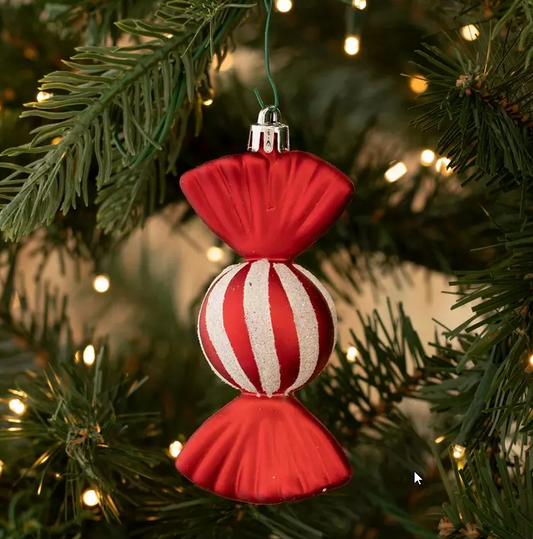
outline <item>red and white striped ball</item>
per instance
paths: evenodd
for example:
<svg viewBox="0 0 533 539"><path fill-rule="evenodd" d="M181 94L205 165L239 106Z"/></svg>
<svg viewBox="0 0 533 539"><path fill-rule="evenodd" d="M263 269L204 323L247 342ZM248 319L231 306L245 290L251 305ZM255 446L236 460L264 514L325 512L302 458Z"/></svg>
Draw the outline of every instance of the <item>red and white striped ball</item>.
<svg viewBox="0 0 533 539"><path fill-rule="evenodd" d="M241 391L271 396L275 394L289 394L309 383L324 369L335 345L337 317L333 300L319 281L309 272L297 264L273 262L264 259L230 266L217 277L209 289L201 307L198 324L199 339L205 355L216 374L226 382Z"/></svg>

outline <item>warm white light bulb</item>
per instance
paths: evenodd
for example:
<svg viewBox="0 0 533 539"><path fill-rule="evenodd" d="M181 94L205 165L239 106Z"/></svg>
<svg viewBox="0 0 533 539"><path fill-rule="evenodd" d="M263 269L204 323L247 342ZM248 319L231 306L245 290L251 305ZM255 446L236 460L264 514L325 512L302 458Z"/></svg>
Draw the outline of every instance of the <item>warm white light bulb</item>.
<svg viewBox="0 0 533 539"><path fill-rule="evenodd" d="M26 410L26 405L19 399L15 398L10 400L8 405L11 411L18 415L23 415Z"/></svg>
<svg viewBox="0 0 533 539"><path fill-rule="evenodd" d="M461 28L461 34L464 39L468 41L474 41L479 37L480 31L477 26L473 25L472 23Z"/></svg>
<svg viewBox="0 0 533 539"><path fill-rule="evenodd" d="M96 491L92 489L88 489L83 493L82 497L83 503L89 507L93 507L99 504L100 500L100 497Z"/></svg>
<svg viewBox="0 0 533 539"><path fill-rule="evenodd" d="M0 474L1 476L4 466L4 462L0 460Z"/></svg>
<svg viewBox="0 0 533 539"><path fill-rule="evenodd" d="M89 345L84 349L83 354L83 360L86 365L90 366L94 364L96 357L96 353L95 349L93 345Z"/></svg>
<svg viewBox="0 0 533 539"><path fill-rule="evenodd" d="M293 5L292 0L276 0L276 1L275 5L277 10L282 13L286 13L290 11L292 9Z"/></svg>
<svg viewBox="0 0 533 539"><path fill-rule="evenodd" d="M213 104L214 100L211 98L209 98L204 101L203 100L203 105L205 106L209 106Z"/></svg>
<svg viewBox="0 0 533 539"><path fill-rule="evenodd" d="M398 162L386 171L385 178L388 182L392 183L398 180L406 174L407 170L406 165L402 162Z"/></svg>
<svg viewBox="0 0 533 539"><path fill-rule="evenodd" d="M346 53L351 56L358 54L360 47L360 40L358 36L350 35L346 37L344 45L344 49Z"/></svg>
<svg viewBox="0 0 533 539"><path fill-rule="evenodd" d="M422 165L427 166L431 165L434 162L435 158L435 154L432 150L428 149L426 149L421 152L420 157L420 161Z"/></svg>
<svg viewBox="0 0 533 539"><path fill-rule="evenodd" d="M355 7L360 10L364 10L365 9L367 5L367 1L365 0L353 0L352 2L352 6Z"/></svg>
<svg viewBox="0 0 533 539"><path fill-rule="evenodd" d="M358 352L357 348L353 346L352 346L348 348L346 355L346 357L349 362L355 362L356 358L357 358Z"/></svg>
<svg viewBox="0 0 533 539"><path fill-rule="evenodd" d="M110 287L110 280L108 276L101 274L103 275L97 275L93 280L93 286L94 290L100 293L104 293L108 291Z"/></svg>
<svg viewBox="0 0 533 539"><path fill-rule="evenodd" d="M452 454L455 459L458 460L462 459L464 457L466 450L466 448L460 445L454 445Z"/></svg>
<svg viewBox="0 0 533 539"><path fill-rule="evenodd" d="M207 249L206 254L206 256L210 262L221 262L224 256L224 252L222 248L216 246L212 246Z"/></svg>
<svg viewBox="0 0 533 539"><path fill-rule="evenodd" d="M43 102L51 98L53 95L54 94L43 91L39 91L36 97L36 98L39 103Z"/></svg>
<svg viewBox="0 0 533 539"><path fill-rule="evenodd" d="M230 70L233 67L234 63L234 56L232 53L228 53L225 57L219 69L221 72L225 72Z"/></svg>
<svg viewBox="0 0 533 539"><path fill-rule="evenodd" d="M414 93L418 94L422 94L427 90L428 84L426 78L421 75L415 75L409 79L409 84L410 88Z"/></svg>
<svg viewBox="0 0 533 539"><path fill-rule="evenodd" d="M169 449L169 453L173 458L177 458L181 451L183 447L182 443L178 441L175 441L170 444Z"/></svg>
<svg viewBox="0 0 533 539"><path fill-rule="evenodd" d="M453 169L449 168L449 165L451 161L447 158L445 157L441 157L436 161L435 165L436 171L445 176L449 176L453 173Z"/></svg>
<svg viewBox="0 0 533 539"><path fill-rule="evenodd" d="M526 367L525 372L529 373L533 372L533 353L529 358L528 363Z"/></svg>
<svg viewBox="0 0 533 539"><path fill-rule="evenodd" d="M439 436L439 437L435 439L435 443L438 444L442 443L445 439L445 436Z"/></svg>

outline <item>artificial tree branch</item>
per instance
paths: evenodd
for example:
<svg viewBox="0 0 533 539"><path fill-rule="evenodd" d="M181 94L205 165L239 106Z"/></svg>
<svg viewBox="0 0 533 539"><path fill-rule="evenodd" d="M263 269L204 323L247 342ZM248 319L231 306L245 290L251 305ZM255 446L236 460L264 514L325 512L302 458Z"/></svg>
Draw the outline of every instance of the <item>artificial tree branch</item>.
<svg viewBox="0 0 533 539"><path fill-rule="evenodd" d="M118 22L118 27L143 40L141 44L123 47L80 47L71 62L64 62L72 70L51 73L43 79L42 90L55 93L42 102L28 104L32 108L22 116L36 116L56 121L35 129L33 142L2 152L7 157L44 155L25 165L0 161L0 165L15 170L0 183L0 197L6 201L0 214L0 227L9 238L17 240L37 227L51 222L59 210L65 213L76 205L79 197L88 205L91 163L97 161L96 189L121 189L120 177L123 171L133 172L154 158L168 140L173 123L178 117L186 125L188 114L196 101L200 99L199 86L208 83L205 72L211 58L216 54L224 55L224 42L243 19L251 5L243 1L213 0L208 2L165 2L157 14L159 19L156 24L138 20ZM133 208L115 205L116 214L131 213ZM170 155L178 156L180 138L175 143ZM166 163L164 167L172 167L174 163Z"/></svg>

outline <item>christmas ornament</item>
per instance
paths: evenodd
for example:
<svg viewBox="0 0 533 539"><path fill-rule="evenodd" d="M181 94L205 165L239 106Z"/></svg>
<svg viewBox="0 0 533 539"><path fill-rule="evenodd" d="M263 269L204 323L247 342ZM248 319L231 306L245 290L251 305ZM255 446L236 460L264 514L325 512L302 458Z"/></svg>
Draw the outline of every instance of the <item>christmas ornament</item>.
<svg viewBox="0 0 533 539"><path fill-rule="evenodd" d="M308 497L344 485L351 476L350 466L342 448L320 422L298 402L293 393L315 378L325 367L336 341L336 310L330 295L314 276L294 262L295 258L327 231L344 210L352 197L353 187L349 179L333 166L309 153L289 150L288 127L280 123L278 109L264 108L250 134L249 153L221 158L203 165L185 174L180 181L182 189L194 209L217 236L243 257L245 261L227 268L214 280L207 293L199 313L198 332L203 352L215 373L227 383L241 391L240 395L203 424L187 443L176 460L177 470L204 489L234 500L257 504L274 504Z"/></svg>

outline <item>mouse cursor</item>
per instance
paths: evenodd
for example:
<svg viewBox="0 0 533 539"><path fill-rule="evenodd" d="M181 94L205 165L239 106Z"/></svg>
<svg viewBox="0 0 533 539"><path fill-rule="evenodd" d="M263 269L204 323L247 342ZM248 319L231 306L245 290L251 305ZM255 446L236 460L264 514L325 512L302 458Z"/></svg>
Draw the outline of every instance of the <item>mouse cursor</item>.
<svg viewBox="0 0 533 539"><path fill-rule="evenodd" d="M422 479L415 471L414 473L414 483L420 485L421 485Z"/></svg>

